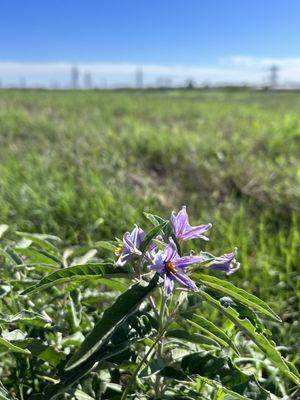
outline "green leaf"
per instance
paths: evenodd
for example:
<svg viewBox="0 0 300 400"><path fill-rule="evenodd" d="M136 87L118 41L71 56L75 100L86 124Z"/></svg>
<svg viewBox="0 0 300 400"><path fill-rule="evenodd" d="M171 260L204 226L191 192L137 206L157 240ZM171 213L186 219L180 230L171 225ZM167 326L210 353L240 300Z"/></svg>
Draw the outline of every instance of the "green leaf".
<svg viewBox="0 0 300 400"><path fill-rule="evenodd" d="M202 290L199 292L194 293L203 299L203 298L211 305L216 308L230 320L243 332L258 346L261 350L273 363L281 372L291 380L298 385L300 385L300 379L289 369L288 365L283 358L280 353L269 341L262 333L258 333L248 319L240 319L237 311L229 306L225 307L218 301L213 298L207 293Z"/></svg>
<svg viewBox="0 0 300 400"><path fill-rule="evenodd" d="M97 248L99 247L100 248L114 252L115 252L116 248L117 248L116 243L117 242L105 241L97 241L93 246Z"/></svg>
<svg viewBox="0 0 300 400"><path fill-rule="evenodd" d="M20 257L15 248L12 248L9 246L8 245L6 250L8 254L12 257L17 265L22 265L24 263L22 258Z"/></svg>
<svg viewBox="0 0 300 400"><path fill-rule="evenodd" d="M86 338L79 349L71 358L68 362L65 369L68 371L77 366L89 358L94 353L97 351L104 341L108 339L119 325L137 309L143 300L145 300L156 287L158 282L159 277L157 273L149 283L143 280L132 286L124 293L119 296L113 305L104 312L102 317L95 326L91 333Z"/></svg>
<svg viewBox="0 0 300 400"><path fill-rule="evenodd" d="M81 331L78 331L72 334L73 335L66 336L62 339L61 343L63 348L71 346L79 347L82 342L83 342L84 338L84 336Z"/></svg>
<svg viewBox="0 0 300 400"><path fill-rule="evenodd" d="M44 251L27 248L15 248L16 252L21 254L29 258L31 263L43 263L52 265L56 266L61 264L61 261L53 255Z"/></svg>
<svg viewBox="0 0 300 400"><path fill-rule="evenodd" d="M143 317L147 317L148 313L144 314L144 311L138 309L132 316L132 314L122 322L116 325L108 339L103 341L102 345L85 361L70 370L60 370L59 376L60 378L60 384L49 386L46 391L46 399L53 398L60 394L65 392L67 388L83 377L87 373L96 366L100 368L104 366L103 361L107 359L107 365L115 364L120 365L124 360L124 356L127 361L128 359L128 354L131 354L130 346L137 341L145 338L145 332L149 332L148 322L145 324Z"/></svg>
<svg viewBox="0 0 300 400"><path fill-rule="evenodd" d="M203 274L194 271L191 275L194 279L198 279L203 284L207 286L231 297L237 300L242 303L247 305L263 314L264 314L278 321L281 321L280 317L263 301L254 295L249 293L242 289L238 288L231 283L225 280L222 280L212 276Z"/></svg>
<svg viewBox="0 0 300 400"><path fill-rule="evenodd" d="M171 366L168 366L159 371L159 375L167 378L176 380L181 382L179 383L189 386L195 385L194 381L188 380L188 376L181 371ZM221 389L225 393L233 396L232 400L248 400L250 399L233 391L225 387L218 381L197 375L196 382L201 382L201 385L205 385L207 384L215 388ZM199 399L201 399L199 391L197 394Z"/></svg>
<svg viewBox="0 0 300 400"><path fill-rule="evenodd" d="M69 371L61 371L60 376L60 383L54 385L50 385L46 388L45 393L44 399L52 399L56 398L59 394L65 393L68 388L81 378L95 366L95 364L99 363L104 360L109 359L116 355L121 353L129 348L133 341L127 340L117 345L109 346L102 346L88 359L77 367Z"/></svg>
<svg viewBox="0 0 300 400"><path fill-rule="evenodd" d="M10 285L2 285L1 283L0 288L0 299L6 296L11 292L12 288Z"/></svg>
<svg viewBox="0 0 300 400"><path fill-rule="evenodd" d="M26 338L27 334L19 329L15 329L11 331L5 329L2 331L2 335L3 339L8 340L6 341L12 342L18 340L23 340Z"/></svg>
<svg viewBox="0 0 300 400"><path fill-rule="evenodd" d="M7 324L11 325L14 324L18 324L22 323L28 325L40 327L51 324L52 321L48 318L45 317L45 316L32 311L27 311L26 310L14 315L4 316L0 315L0 324L4 325Z"/></svg>
<svg viewBox="0 0 300 400"><path fill-rule="evenodd" d="M0 400L11 400L13 399L9 394L3 385L1 381L0 382Z"/></svg>
<svg viewBox="0 0 300 400"><path fill-rule="evenodd" d="M101 278L104 285L114 286L112 287L123 290L123 285L118 282L110 281L109 278L118 277L122 277L127 278L131 276L127 271L125 267L116 267L111 264L104 264L92 263L90 264L80 265L76 265L66 268L57 270L43 278L35 285L25 290L22 294L23 295L31 293L32 294L38 291L60 284L76 280L83 280L94 279L99 278L99 282L101 283Z"/></svg>
<svg viewBox="0 0 300 400"><path fill-rule="evenodd" d="M89 249L86 253L79 257L76 257L74 261L73 260L72 265L81 265L89 263L96 255L98 251L95 249Z"/></svg>
<svg viewBox="0 0 300 400"><path fill-rule="evenodd" d="M250 308L244 304L232 299L231 297L225 296L223 297L218 298L218 301L226 308L230 306L231 307L236 310L240 319L244 319L247 318L255 328L256 332L263 333L269 335L271 335L271 333L263 324L259 319L256 313ZM207 292L213 297L214 297L214 293L218 292L213 292L213 293Z"/></svg>
<svg viewBox="0 0 300 400"><path fill-rule="evenodd" d="M166 363L163 359L159 357L160 358L155 358L150 361L141 371L138 375L141 380L142 377L142 379L150 377L152 375L156 374L160 371L165 367L166 367Z"/></svg>
<svg viewBox="0 0 300 400"><path fill-rule="evenodd" d="M194 343L206 345L213 346L220 348L219 343L211 338L201 334L197 333L190 333L184 330L176 329L177 330L172 330L168 331L165 335L167 337L177 338L183 340L185 340L189 342Z"/></svg>
<svg viewBox="0 0 300 400"><path fill-rule="evenodd" d="M213 380L217 380L228 389L236 393L252 400L265 400L269 399L269 393L261 387L254 376L243 373L239 368L235 366L229 357L216 356L209 352L197 352L183 357L181 364L181 368L186 375L198 375Z"/></svg>
<svg viewBox="0 0 300 400"><path fill-rule="evenodd" d="M48 363L53 366L56 366L58 363L66 358L66 354L58 351L53 347L47 344L43 344L40 340L29 338L22 341L15 341L14 343L18 345L22 349L24 349L24 351L28 351L31 355L36 357Z"/></svg>
<svg viewBox="0 0 300 400"><path fill-rule="evenodd" d="M160 231L164 229L167 226L168 222L164 222L166 221L163 222L156 226L149 232L141 243L139 247L139 250L143 253L145 252L152 239L156 237Z"/></svg>
<svg viewBox="0 0 300 400"><path fill-rule="evenodd" d="M3 347L6 351L10 352L14 352L29 355L30 353L30 351L26 349L24 349L15 345L9 341L1 337L0 338L0 347Z"/></svg>
<svg viewBox="0 0 300 400"><path fill-rule="evenodd" d="M176 380L181 381L187 380L187 376L180 370L177 369L172 366L167 366L165 367L159 371L159 375L167 378Z"/></svg>
<svg viewBox="0 0 300 400"><path fill-rule="evenodd" d="M156 245L159 250L165 250L165 249L167 245L166 243L162 241L157 239L153 239L153 243Z"/></svg>
<svg viewBox="0 0 300 400"><path fill-rule="evenodd" d="M23 232L16 232L17 236L28 239L35 244L45 250L55 255L59 255L59 251L56 246L55 246L50 242L46 239L51 239L56 238L53 240L60 241L58 237L50 235L39 234Z"/></svg>
<svg viewBox="0 0 300 400"><path fill-rule="evenodd" d="M223 347L227 347L228 346L232 348L236 354L239 354L238 351L233 343L226 333L223 331L210 321L208 320L204 317L196 314L192 314L192 316L187 316L187 321L192 325L207 335L211 337L219 344Z"/></svg>
<svg viewBox="0 0 300 400"><path fill-rule="evenodd" d="M18 265L14 268L19 269L26 270L26 272L32 272L30 271L41 272L46 272L50 273L56 271L59 266L55 265L56 266L42 263L30 263L26 264Z"/></svg>
<svg viewBox="0 0 300 400"><path fill-rule="evenodd" d="M2 237L7 230L8 230L9 226L5 224L0 224L0 238L2 238Z"/></svg>
<svg viewBox="0 0 300 400"><path fill-rule="evenodd" d="M150 213L144 212L143 211L143 215L155 226L157 226L164 223L167 223L168 221L164 219L159 216Z"/></svg>
<svg viewBox="0 0 300 400"><path fill-rule="evenodd" d="M2 255L5 259L7 263L12 265L16 265L18 264L18 260L16 260L14 256L10 253L9 249L5 250L1 248L0 249L0 255Z"/></svg>

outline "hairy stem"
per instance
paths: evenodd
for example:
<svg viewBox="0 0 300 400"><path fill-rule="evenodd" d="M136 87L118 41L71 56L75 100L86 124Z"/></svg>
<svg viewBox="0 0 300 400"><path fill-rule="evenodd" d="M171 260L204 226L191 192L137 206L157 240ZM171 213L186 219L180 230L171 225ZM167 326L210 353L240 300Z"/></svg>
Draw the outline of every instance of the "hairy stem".
<svg viewBox="0 0 300 400"><path fill-rule="evenodd" d="M126 387L124 391L120 400L124 400L127 399L127 395L128 395L135 380L138 373L142 367L143 365L147 360L153 350L158 343L165 331L164 329L157 337L156 339L144 356L137 366Z"/></svg>

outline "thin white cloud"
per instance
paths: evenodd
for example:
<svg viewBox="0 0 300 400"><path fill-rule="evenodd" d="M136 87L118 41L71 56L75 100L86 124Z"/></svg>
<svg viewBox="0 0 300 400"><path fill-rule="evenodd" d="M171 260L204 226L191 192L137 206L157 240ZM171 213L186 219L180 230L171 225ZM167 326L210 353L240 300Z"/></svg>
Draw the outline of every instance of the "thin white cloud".
<svg viewBox="0 0 300 400"><path fill-rule="evenodd" d="M98 86L119 86L126 85L134 87L135 83L137 70L142 70L145 85L154 85L166 81L176 84L183 84L189 79L193 79L199 84L205 83L218 84L239 84L243 83L256 84L266 84L270 66L275 65L279 66L279 75L281 83L290 82L300 82L300 58L262 58L236 55L223 59L215 66L211 67L149 64L141 65L130 63L105 63L93 62L75 64L79 72L79 84L82 85L84 81L84 74L89 73L92 77L93 83ZM16 62L0 61L0 80L3 86L12 85L18 85L21 81L29 86L46 86L59 84L63 87L68 86L71 80L71 70L75 63L65 62Z"/></svg>
<svg viewBox="0 0 300 400"><path fill-rule="evenodd" d="M233 56L226 59L222 60L222 65L230 65L234 68L240 70L246 71L250 74L250 73L255 71L262 74L263 73L266 77L272 66L276 66L278 69L278 75L280 83L283 85L293 84L295 86L300 86L300 58L280 58L262 57L240 56Z"/></svg>
<svg viewBox="0 0 300 400"><path fill-rule="evenodd" d="M269 67L272 65L276 65L282 68L300 68L300 58L274 58L262 57L240 56L233 56L226 59L222 62L239 67L250 68L265 67Z"/></svg>

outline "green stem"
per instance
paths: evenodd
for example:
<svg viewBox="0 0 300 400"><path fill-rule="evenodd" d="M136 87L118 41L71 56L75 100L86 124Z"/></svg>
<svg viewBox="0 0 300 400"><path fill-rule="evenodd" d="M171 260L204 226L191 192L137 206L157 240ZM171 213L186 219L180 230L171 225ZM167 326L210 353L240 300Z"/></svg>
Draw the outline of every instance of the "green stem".
<svg viewBox="0 0 300 400"><path fill-rule="evenodd" d="M153 344L151 346L138 365L130 379L122 395L120 400L123 400L127 399L127 395L128 395L135 380L138 373L143 365L147 360L147 359L163 335L165 331L165 328L157 337Z"/></svg>
<svg viewBox="0 0 300 400"><path fill-rule="evenodd" d="M124 391L120 400L125 400L127 397L136 378L138 373L144 364L147 360L155 346L158 345L158 356L161 357L163 350L163 345L162 338L168 326L168 323L164 325L164 320L166 305L167 300L161 287L161 304L159 314L156 312L158 317L159 327L159 331L157 336L154 342L151 346L138 365L130 379ZM155 384L155 389L156 397L158 397L160 384L160 378L158 375ZM151 299L150 301L153 305L154 301L155 300Z"/></svg>
<svg viewBox="0 0 300 400"><path fill-rule="evenodd" d="M164 324L165 314L167 299L164 293L163 289L161 289L161 305L159 315L159 326L160 330L165 329L163 328ZM155 398L159 398L161 390L160 391L161 385L161 376L157 375L156 375L154 387L155 394ZM161 338L161 339L158 343L157 354L159 358L161 358L163 354L163 338ZM165 327L166 328L167 324Z"/></svg>
<svg viewBox="0 0 300 400"><path fill-rule="evenodd" d="M156 318L157 318L158 321L160 317L158 312L156 306L155 302L152 296L149 297L150 303L152 308Z"/></svg>

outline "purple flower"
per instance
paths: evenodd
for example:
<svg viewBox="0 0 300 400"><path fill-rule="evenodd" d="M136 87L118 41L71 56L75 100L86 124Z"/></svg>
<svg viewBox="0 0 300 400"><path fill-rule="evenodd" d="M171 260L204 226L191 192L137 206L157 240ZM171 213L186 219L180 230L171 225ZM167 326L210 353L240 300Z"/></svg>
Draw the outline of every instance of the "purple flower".
<svg viewBox="0 0 300 400"><path fill-rule="evenodd" d="M139 249L140 244L146 236L146 235L142 229L136 225L132 232L126 232L123 237L123 241L117 248L115 252L118 257L119 255L118 261L117 259L116 265L121 266L125 265L126 263L131 261L133 256L136 255L138 256L142 254Z"/></svg>
<svg viewBox="0 0 300 400"><path fill-rule="evenodd" d="M201 238L205 240L210 240L202 234L212 228L212 224L201 225L194 227L190 226L187 212L184 205L177 215L173 212L171 218L172 227L174 233L179 240L185 240L197 238Z"/></svg>
<svg viewBox="0 0 300 400"><path fill-rule="evenodd" d="M226 275L229 275L233 273L237 270L239 269L240 265L241 264L236 261L237 252L237 248L234 248L234 251L231 253L225 254L219 257L217 257L213 260L211 262L208 266L213 269L218 270L225 272L226 272Z"/></svg>
<svg viewBox="0 0 300 400"><path fill-rule="evenodd" d="M163 252L159 252L156 256L154 260L154 264L148 267L148 268L157 272L164 277L165 292L168 297L172 292L174 287L174 281L175 281L184 287L195 291L199 291L196 285L185 273L183 269L189 266L202 262L204 260L202 256L187 256L181 257L178 255L176 246L173 240L171 238L169 243Z"/></svg>

